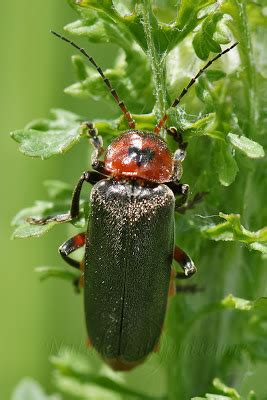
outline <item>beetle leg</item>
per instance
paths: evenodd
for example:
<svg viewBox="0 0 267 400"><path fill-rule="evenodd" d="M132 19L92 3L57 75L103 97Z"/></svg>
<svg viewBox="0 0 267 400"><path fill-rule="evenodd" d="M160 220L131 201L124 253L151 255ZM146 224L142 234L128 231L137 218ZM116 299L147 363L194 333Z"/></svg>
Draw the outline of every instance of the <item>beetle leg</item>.
<svg viewBox="0 0 267 400"><path fill-rule="evenodd" d="M59 252L62 257L64 260L66 262L73 267L83 271L84 267L84 265L83 261L79 262L75 260L68 256L72 253L85 245L86 237L86 236L85 232L82 233L78 234L73 237L62 244L59 248ZM77 291L78 290L80 289L78 288L83 286L83 276L80 278L73 281L74 285Z"/></svg>
<svg viewBox="0 0 267 400"><path fill-rule="evenodd" d="M194 294L205 291L204 290L204 288L199 286L196 284L188 284L186 285L176 285L176 293L187 293Z"/></svg>
<svg viewBox="0 0 267 400"><path fill-rule="evenodd" d="M104 166L104 162L99 160L99 159L104 152L103 142L102 138L99 134L98 136L98 131L93 122L86 122L85 124L88 130L88 135L90 138L90 142L92 145L94 149L91 159L91 165L93 169L101 173L107 173L105 170Z"/></svg>
<svg viewBox="0 0 267 400"><path fill-rule="evenodd" d="M192 260L182 249L177 246L176 245L174 249L173 256L174 260L180 264L184 272L177 272L176 275L179 278L185 279L190 277L191 276L197 271L193 261Z"/></svg>
<svg viewBox="0 0 267 400"><path fill-rule="evenodd" d="M170 127L168 128L167 129L167 134L168 134L173 137L175 141L179 144L179 148L185 150L188 144L188 143L183 141L183 139L182 132L177 130L177 128L175 127Z"/></svg>
<svg viewBox="0 0 267 400"><path fill-rule="evenodd" d="M179 208L183 205L187 203L188 196L189 192L189 186L188 184L184 184L173 181L166 183L166 185L171 189L174 194L175 198L175 211L179 211Z"/></svg>
<svg viewBox="0 0 267 400"><path fill-rule="evenodd" d="M53 216L49 216L41 218L35 217L29 217L27 220L28 223L39 225L44 225L48 223L53 221L61 223L71 221L79 216L79 207L80 195L83 184L85 181L93 185L106 177L98 172L92 171L88 171L83 173L78 182L74 190L72 197L71 209L69 213Z"/></svg>
<svg viewBox="0 0 267 400"><path fill-rule="evenodd" d="M188 201L189 190L189 186L188 184L184 184L173 181L167 183L168 187L172 190L175 196L175 211L181 213L179 214L184 214L187 210L192 209L199 203L201 202L204 197L204 196L208 194L208 192L200 192L196 193L192 200Z"/></svg>
<svg viewBox="0 0 267 400"><path fill-rule="evenodd" d="M199 192L197 193L196 193L192 200L188 201L186 200L183 204L177 205L179 204L175 203L175 211L180 212L178 213L183 214L188 210L193 209L197 204L201 202L204 197L205 196L209 193L207 192Z"/></svg>

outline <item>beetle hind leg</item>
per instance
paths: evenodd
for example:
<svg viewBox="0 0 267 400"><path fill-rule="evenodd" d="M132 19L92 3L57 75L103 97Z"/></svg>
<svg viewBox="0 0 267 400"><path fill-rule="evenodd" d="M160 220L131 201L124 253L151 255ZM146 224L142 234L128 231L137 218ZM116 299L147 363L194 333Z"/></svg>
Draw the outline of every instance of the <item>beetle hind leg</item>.
<svg viewBox="0 0 267 400"><path fill-rule="evenodd" d="M72 253L85 245L86 237L86 236L85 232L82 233L78 234L73 237L62 244L59 248L59 252L62 257L64 260L66 262L73 267L83 271L84 267L84 263L83 259L81 262L75 260L68 256ZM79 291L80 287L83 287L83 275L79 278L74 280L73 283L75 287L76 290Z"/></svg>

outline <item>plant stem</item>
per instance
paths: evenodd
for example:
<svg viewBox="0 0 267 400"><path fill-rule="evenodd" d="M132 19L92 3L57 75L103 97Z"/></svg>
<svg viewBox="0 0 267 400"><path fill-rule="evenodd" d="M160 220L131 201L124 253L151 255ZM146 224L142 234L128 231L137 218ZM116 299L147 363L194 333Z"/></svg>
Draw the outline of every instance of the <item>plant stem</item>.
<svg viewBox="0 0 267 400"><path fill-rule="evenodd" d="M245 93L247 112L247 117L245 122L247 126L247 136L252 138L257 130L256 124L258 119L257 114L256 94L255 73L255 69L252 61L253 59L251 39L249 32L246 5L242 0L232 0L232 2L222 6L222 10L225 11L231 15L233 19L233 23L231 25L231 29L239 43L239 52L241 60L241 67L243 70L243 85Z"/></svg>
<svg viewBox="0 0 267 400"><path fill-rule="evenodd" d="M152 71L152 76L155 89L155 93L156 101L154 111L158 119L160 119L164 113L166 109L166 63L165 56L160 54L157 50L155 44L155 40L153 36L153 24L157 23L152 11L151 2L148 0L144 0L141 8L142 10L142 21L148 49L148 54L151 65Z"/></svg>

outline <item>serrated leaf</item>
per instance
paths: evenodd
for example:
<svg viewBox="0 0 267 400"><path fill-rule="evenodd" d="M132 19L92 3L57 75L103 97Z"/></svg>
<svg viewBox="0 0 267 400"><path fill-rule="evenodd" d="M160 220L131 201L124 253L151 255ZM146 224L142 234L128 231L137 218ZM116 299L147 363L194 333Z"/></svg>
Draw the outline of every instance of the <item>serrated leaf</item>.
<svg viewBox="0 0 267 400"><path fill-rule="evenodd" d="M200 30L195 35L192 43L195 51L198 57L203 60L207 60L210 53L211 52L219 53L221 50L219 43L214 40L214 36L218 22L222 19L223 15L222 13L213 13L205 19Z"/></svg>
<svg viewBox="0 0 267 400"><path fill-rule="evenodd" d="M12 395L11 400L59 400L62 398L58 395L49 395L49 396L45 394L41 386L34 380L30 378L24 378L18 385L14 391Z"/></svg>
<svg viewBox="0 0 267 400"><path fill-rule="evenodd" d="M260 243L256 242L249 244L248 246L250 249L258 251L264 254L265 256L267 253L267 244Z"/></svg>
<svg viewBox="0 0 267 400"><path fill-rule="evenodd" d="M26 219L30 216L46 215L50 215L49 214L53 208L53 204L52 202L44 201L36 201L32 207L26 208L19 211L15 216L12 221L12 226L18 226L25 223Z"/></svg>
<svg viewBox="0 0 267 400"><path fill-rule="evenodd" d="M18 130L11 133L11 137L20 144L20 151L24 154L31 157L39 157L42 159L46 159L58 154L64 153L74 146L80 139L83 134L84 133L80 123L81 117L63 110L52 110L53 119L49 120L37 120L28 125L26 129L22 130Z"/></svg>
<svg viewBox="0 0 267 400"><path fill-rule="evenodd" d="M80 140L81 133L79 129L79 124L77 127L66 131L49 131L43 132L35 130L19 130L11 133L11 137L20 144L20 150L24 155L32 157L39 157L42 159L46 159L51 157L55 155L62 154L69 150L75 144Z"/></svg>
<svg viewBox="0 0 267 400"><path fill-rule="evenodd" d="M46 181L43 183L46 186L49 196L52 201L36 201L32 207L29 207L22 210L13 218L12 225L17 227L14 232L12 238L40 237L46 233L55 226L63 222L54 221L44 225L34 225L27 222L28 218L33 217L44 218L68 213L70 209L73 189L72 186L63 182L54 180ZM80 213L78 218L70 222L71 223L78 228L82 228L85 226L89 212L89 203L87 199L81 195L80 202Z"/></svg>
<svg viewBox="0 0 267 400"><path fill-rule="evenodd" d="M204 236L210 239L218 241L239 241L248 245L251 249L259 251L263 253L267 252L266 251L267 233L267 226L257 231L250 231L245 228L241 225L240 218L240 214L226 214L220 213L219 216L227 221L225 222L211 226L207 226L202 229Z"/></svg>
<svg viewBox="0 0 267 400"><path fill-rule="evenodd" d="M263 147L258 143L244 136L240 136L232 133L227 134L227 138L232 145L237 149L248 156L248 157L256 159L256 158L260 158L264 157L265 153Z"/></svg>
<svg viewBox="0 0 267 400"><path fill-rule="evenodd" d="M66 280L71 281L78 279L80 276L80 272L77 268L72 268L66 265L65 267L61 267L45 266L36 267L35 270L38 274L40 278L40 280L45 280L49 278L58 278Z"/></svg>
<svg viewBox="0 0 267 400"><path fill-rule="evenodd" d="M231 40L232 35L228 27L229 21L233 20L232 19L229 15L225 14L227 15L223 15L222 19L217 23L216 30L213 37L215 41L221 44L228 44Z"/></svg>
<svg viewBox="0 0 267 400"><path fill-rule="evenodd" d="M71 34L73 34L79 36L85 36L92 42L109 42L111 38L107 36L104 25L104 21L99 18L98 19L96 15L93 19L88 19L78 20L69 24L64 27L64 30Z"/></svg>
<svg viewBox="0 0 267 400"><path fill-rule="evenodd" d="M186 138L193 138L197 136L202 136L207 135L212 137L216 136L217 138L217 134L214 129L216 121L216 117L214 113L210 113L206 115L202 116L194 121L187 119L187 114L179 114L179 111L175 109L171 109L168 113L170 122L172 124L181 126L183 132Z"/></svg>
<svg viewBox="0 0 267 400"><path fill-rule="evenodd" d="M228 295L228 296L221 301L221 303L224 307L232 309L236 309L244 311L244 310L248 311L252 309L254 305L254 303L248 300L243 299L241 298L235 297L231 294ZM217 380L215 381L216 385L218 383ZM218 388L215 384L213 385Z"/></svg>
<svg viewBox="0 0 267 400"><path fill-rule="evenodd" d="M12 239L23 238L35 237L39 237L43 235L52 229L57 223L55 222L51 222L45 225L33 225L28 223L24 223L24 224L18 226L13 233L12 238Z"/></svg>
<svg viewBox="0 0 267 400"><path fill-rule="evenodd" d="M193 30L197 23L198 17L203 18L199 15L202 9L204 9L208 7L216 2L215 0L202 0L195 2L197 1L192 0L188 0L186 1L182 1L179 3L177 19L176 22L180 29L185 28L189 29L188 26L189 25L194 23L195 24L192 28ZM190 28L189 33L191 30Z"/></svg>
<svg viewBox="0 0 267 400"><path fill-rule="evenodd" d="M87 17L76 21L64 27L66 31L77 36L85 36L90 42L95 43L110 43L108 42L116 43L122 47L126 52L131 54L133 51L132 46L132 42L128 36L116 24L109 20L108 22L100 17L97 13L93 13L89 18Z"/></svg>

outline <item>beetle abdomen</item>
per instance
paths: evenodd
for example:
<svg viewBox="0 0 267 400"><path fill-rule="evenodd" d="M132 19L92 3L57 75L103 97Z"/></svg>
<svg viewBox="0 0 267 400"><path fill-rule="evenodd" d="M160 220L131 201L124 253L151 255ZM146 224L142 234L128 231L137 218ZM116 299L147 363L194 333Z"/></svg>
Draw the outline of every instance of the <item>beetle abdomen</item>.
<svg viewBox="0 0 267 400"><path fill-rule="evenodd" d="M88 334L96 350L106 359L121 360L130 363L144 359L153 350L159 339L165 315L173 250L174 230L174 195L166 185L157 185L153 187L141 186L137 183L124 181L103 180L94 186L91 195L91 211L86 248L85 263L85 309Z"/></svg>

